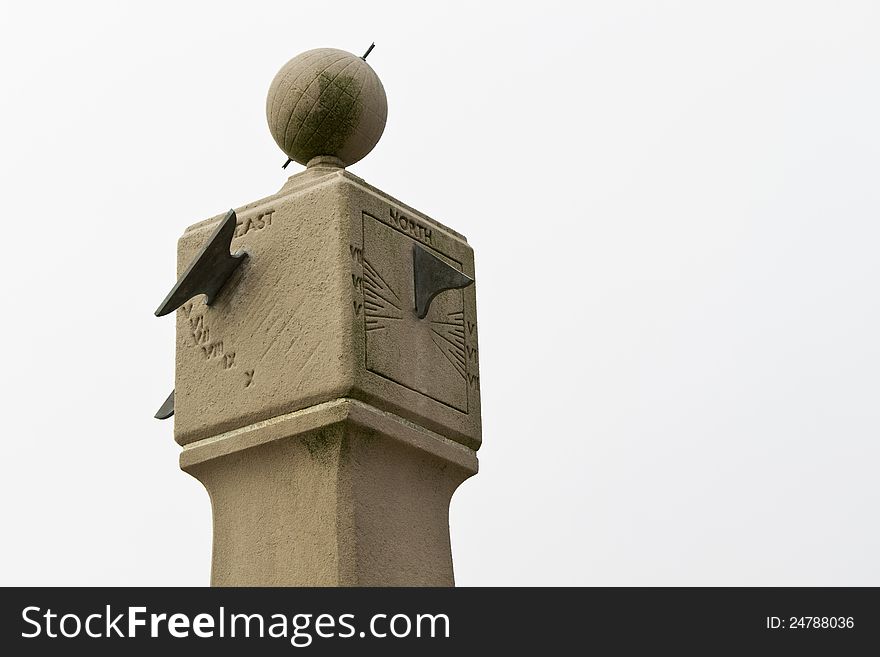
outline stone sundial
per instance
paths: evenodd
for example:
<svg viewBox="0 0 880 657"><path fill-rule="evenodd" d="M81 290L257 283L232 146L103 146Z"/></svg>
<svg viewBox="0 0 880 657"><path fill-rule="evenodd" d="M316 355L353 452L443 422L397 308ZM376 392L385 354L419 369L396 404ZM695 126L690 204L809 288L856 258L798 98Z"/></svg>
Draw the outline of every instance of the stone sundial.
<svg viewBox="0 0 880 657"><path fill-rule="evenodd" d="M275 194L190 226L178 242L178 281L155 314L177 313L176 388L156 417L174 417L174 437L183 447L180 466L201 480L211 493L215 529L213 583L453 583L447 519L449 497L461 481L476 472L481 435L477 332L473 253L463 236L372 186L345 169L370 153L384 131L388 109L384 87L366 59L334 48L305 51L282 67L270 86L265 108L271 134L290 160L306 166ZM351 528L340 526L340 505L346 506Z"/></svg>

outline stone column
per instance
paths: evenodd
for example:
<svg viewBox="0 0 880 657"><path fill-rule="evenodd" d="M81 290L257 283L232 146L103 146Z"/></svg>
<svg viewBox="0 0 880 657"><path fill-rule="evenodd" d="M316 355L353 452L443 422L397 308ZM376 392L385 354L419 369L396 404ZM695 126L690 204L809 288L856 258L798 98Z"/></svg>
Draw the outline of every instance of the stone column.
<svg viewBox="0 0 880 657"><path fill-rule="evenodd" d="M343 169L336 158L316 158L305 171L291 177L278 193L238 209L232 248L249 254L209 306L196 296L177 310L175 438L182 446L181 467L204 484L211 498L214 532L212 576L213 585L453 585L448 518L449 500L459 484L476 472L481 435L475 287L447 289L434 296L423 319L415 312L414 251L416 247L458 272L474 278L473 252L463 236L385 194ZM179 274L183 272L223 217L218 216L187 228L178 245Z"/></svg>

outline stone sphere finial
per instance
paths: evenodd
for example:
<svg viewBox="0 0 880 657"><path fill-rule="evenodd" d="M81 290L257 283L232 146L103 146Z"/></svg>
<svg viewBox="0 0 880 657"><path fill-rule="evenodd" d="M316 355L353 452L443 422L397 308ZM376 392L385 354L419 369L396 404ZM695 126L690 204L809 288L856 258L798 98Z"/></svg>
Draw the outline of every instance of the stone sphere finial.
<svg viewBox="0 0 880 657"><path fill-rule="evenodd" d="M269 129L277 144L290 159L304 165L313 160L326 162L330 158L337 158L345 167L359 161L371 151L383 133L387 117L387 101L383 85L365 58L338 49L313 49L296 56L283 66L272 81L267 98L266 110Z"/></svg>

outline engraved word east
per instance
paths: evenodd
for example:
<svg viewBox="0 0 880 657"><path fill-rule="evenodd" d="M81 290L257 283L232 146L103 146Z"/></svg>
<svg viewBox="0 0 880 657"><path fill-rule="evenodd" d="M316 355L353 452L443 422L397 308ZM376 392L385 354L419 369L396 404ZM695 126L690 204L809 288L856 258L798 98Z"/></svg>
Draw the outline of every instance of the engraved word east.
<svg viewBox="0 0 880 657"><path fill-rule="evenodd" d="M239 218L236 226L235 237L241 237L254 230L261 230L271 225L274 210L271 209L255 217Z"/></svg>

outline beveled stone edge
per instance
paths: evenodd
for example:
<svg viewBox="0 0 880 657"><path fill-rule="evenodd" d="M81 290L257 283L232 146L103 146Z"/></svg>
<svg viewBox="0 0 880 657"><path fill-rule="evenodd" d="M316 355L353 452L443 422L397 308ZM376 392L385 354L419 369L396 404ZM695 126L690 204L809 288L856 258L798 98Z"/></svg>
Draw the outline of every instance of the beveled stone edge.
<svg viewBox="0 0 880 657"><path fill-rule="evenodd" d="M181 469L185 470L198 464L274 441L291 437L326 426L346 421L380 433L407 445L459 466L472 475L478 471L478 459L474 450L394 414L351 398L341 398L265 420L184 445L179 460Z"/></svg>

